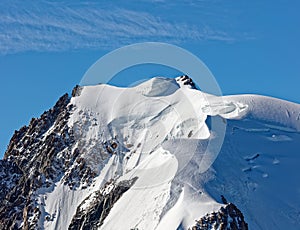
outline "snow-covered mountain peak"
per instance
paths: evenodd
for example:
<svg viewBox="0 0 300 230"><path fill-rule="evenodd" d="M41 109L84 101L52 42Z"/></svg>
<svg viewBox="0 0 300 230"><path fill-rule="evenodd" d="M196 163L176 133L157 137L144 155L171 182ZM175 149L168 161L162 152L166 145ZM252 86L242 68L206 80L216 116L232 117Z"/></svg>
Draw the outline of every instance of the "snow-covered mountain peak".
<svg viewBox="0 0 300 230"><path fill-rule="evenodd" d="M186 75L184 75L178 77L174 79L173 78L157 77L152 78L136 86L136 90L143 94L145 96L151 97L166 96L170 95L177 91L179 88L192 89L196 89L196 86L192 79Z"/></svg>
<svg viewBox="0 0 300 230"><path fill-rule="evenodd" d="M237 102L225 100L221 97L216 97L188 87L179 87L178 80L159 77L151 79L132 88L120 88L107 85L86 86L81 89L80 95L71 99L71 104L77 108L68 120L70 128L76 126L84 122L84 127L76 128L75 136L79 139L99 139L103 141L106 137L116 138L123 150L130 146L132 150L140 154L130 154L138 157L139 161L144 158L144 155L153 152L160 146L170 141L185 139L196 140L202 140L209 139L211 136L206 122L207 116L220 116L227 119L235 119L239 118L247 112L247 105ZM129 168L133 168L136 166L135 157L125 156L129 159L127 163ZM90 127L91 121L94 121L92 127ZM82 133L82 128L87 131ZM125 166L124 171L129 170ZM180 82L183 79L178 78Z"/></svg>
<svg viewBox="0 0 300 230"><path fill-rule="evenodd" d="M70 117L68 126L73 127L75 137L81 142L85 151L84 158L89 159L95 158L93 148L101 143L110 143L101 151L112 153L114 160L109 163L109 173L105 171L101 178L107 181L114 179L120 181L138 178L131 190L126 195L131 196L140 196L147 203L149 215L153 212L157 212L157 216L153 216L154 220L149 222L148 217L141 220L139 225L143 230L147 226L151 229L155 228L159 223L162 213L167 211L167 207L172 204L170 195L170 191L179 197L179 190L185 191L185 198L182 205L195 205L203 199L208 202L207 207L194 212L199 216L203 215L214 206L217 211L221 206L208 197L201 197L190 199L192 189L188 187L195 183L194 179L189 178L190 170L196 170L204 158L200 155L195 156L195 152L200 151L205 152L206 145L205 141L215 137L211 133L206 122L208 116L220 116L228 119L240 117L247 109L247 105L226 100L194 89L192 80L185 75L176 79L154 78L132 88L120 88L107 85L88 86L82 88L80 95L71 99L71 103L77 108ZM131 219L125 229L130 228L145 210L144 206L131 205L132 211L117 220L113 211L110 218L103 223L103 229L112 229L116 222L125 224L126 220ZM194 221L193 217L182 213L180 218L190 224ZM88 160L88 164L92 164L91 168L99 168L99 162ZM172 180L177 181L179 187L172 188ZM130 197L124 202L130 210L128 202L133 202ZM154 195L159 197L160 203L154 202ZM103 174L105 167L98 172ZM200 139L205 142L199 145ZM113 142L117 147L112 147ZM149 198L147 194L152 194Z"/></svg>
<svg viewBox="0 0 300 230"><path fill-rule="evenodd" d="M300 163L300 158L298 153L300 138L298 129L300 113L299 105L275 99L250 95L217 97L195 89L191 80L186 75L175 79L154 78L130 88L121 88L104 84L92 86L75 87L70 98L66 95L59 99L54 108L46 112L38 119L33 119L29 126L25 126L14 134L0 168L0 179L9 178L8 173L14 173L13 178L8 182L2 184L4 193L0 198L0 227L55 229L74 229L175 229L247 229L247 221L251 229L297 229L295 223L299 223L300 203L297 167ZM219 150L214 144L217 139L224 140ZM202 170L203 164L209 165L206 170ZM220 154L211 155L214 151ZM223 132L218 132L219 126Z"/></svg>

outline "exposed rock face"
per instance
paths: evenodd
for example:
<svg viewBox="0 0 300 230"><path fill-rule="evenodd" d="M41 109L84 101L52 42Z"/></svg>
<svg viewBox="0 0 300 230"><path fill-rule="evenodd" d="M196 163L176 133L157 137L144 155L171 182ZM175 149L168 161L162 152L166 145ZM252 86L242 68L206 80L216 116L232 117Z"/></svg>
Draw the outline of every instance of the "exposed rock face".
<svg viewBox="0 0 300 230"><path fill-rule="evenodd" d="M137 178L133 178L132 180L127 181L123 181L115 185L113 182L107 183L103 189L92 194L84 200L78 208L76 212L68 229L70 230L85 229L96 229L102 225L105 218L106 218L113 206L126 191L133 185Z"/></svg>
<svg viewBox="0 0 300 230"><path fill-rule="evenodd" d="M193 78L188 77L190 76L184 75L182 76L181 76L177 78L176 77L177 82L183 83L183 85L185 85L189 86L193 89L196 89L196 86L192 79Z"/></svg>
<svg viewBox="0 0 300 230"><path fill-rule="evenodd" d="M0 229L40 229L39 223L43 217L47 221L51 221L52 216L41 217L41 204L37 199L38 190L43 188L51 190L56 182L61 181L68 186L70 190L85 189L90 186L97 173L91 166L83 156L86 151L85 148L89 143L81 143L80 135L86 127L93 124L84 124L89 121L89 114L81 113L85 121L74 125L74 127L68 127L68 121L71 114L76 109L70 102L70 97L65 93L58 101L52 109L43 113L40 118L33 118L28 126L23 126L20 130L16 131L11 139L3 160L0 160ZM94 193L86 199L93 198L89 206L85 206L88 211L83 214L82 206L78 207L71 224L68 229L79 229L81 225L85 229L90 229L94 226L101 225L104 219L108 214L114 203L132 186L136 179L111 185L112 189L108 192L104 188ZM104 161L110 156L116 153L118 146L117 140L108 140L104 142L97 140L94 145L99 146L94 148L97 153L98 149L102 154L100 159ZM80 96L81 87L77 86L73 89L72 97ZM80 134L76 133L80 130Z"/></svg>
<svg viewBox="0 0 300 230"><path fill-rule="evenodd" d="M29 126L23 126L20 130L15 132L10 142L2 162L5 166L3 170L10 174L10 178L14 174L13 184L7 184L2 187L0 191L7 191L0 198L0 229L16 229L21 227L24 229L34 229L39 217L40 212L33 198L37 189L43 186L49 186L56 181L62 171L67 168L67 163L73 159L72 153L69 147L72 142L72 136L67 126L67 119L72 106L67 106L69 102L69 96L66 94L61 97L53 108L46 112L38 119L32 119ZM22 226L19 225L23 222Z"/></svg>
<svg viewBox="0 0 300 230"><path fill-rule="evenodd" d="M196 225L189 229L192 230L210 230L214 229L219 230L248 230L248 224L245 222L244 217L240 210L239 210L234 204L230 203L223 207L217 212L212 213L208 214L197 221Z"/></svg>
<svg viewBox="0 0 300 230"><path fill-rule="evenodd" d="M18 181L22 175L23 174L19 167L14 163L6 160L0 160L0 192L1 190L0 197L0 201L2 201L5 197L18 182Z"/></svg>
<svg viewBox="0 0 300 230"><path fill-rule="evenodd" d="M78 85L77 85L73 88L71 96L73 97L80 96L82 89L82 87Z"/></svg>

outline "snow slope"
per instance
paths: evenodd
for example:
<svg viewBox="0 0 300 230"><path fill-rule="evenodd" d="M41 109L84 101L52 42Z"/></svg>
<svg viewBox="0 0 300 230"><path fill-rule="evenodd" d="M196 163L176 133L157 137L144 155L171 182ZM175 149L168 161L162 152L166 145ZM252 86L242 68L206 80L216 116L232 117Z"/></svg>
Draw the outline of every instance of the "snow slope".
<svg viewBox="0 0 300 230"><path fill-rule="evenodd" d="M114 204L100 229L176 229L180 226L186 229L194 225L196 220L208 213L219 210L222 206L221 195L225 196L227 200L234 203L241 209L251 229L283 229L298 229L300 221L300 177L297 169L300 164L299 148L300 144L300 105L267 97L248 95L218 97L206 94L186 84L182 84L181 79L155 78L131 88L120 88L107 85L86 86L81 89L80 96L73 97L70 103L75 106L67 125L73 129L76 140L76 148L80 147L82 156L97 173L92 185L71 191L62 180L49 190L40 189L38 196L45 203L42 216L49 215L53 217L50 221L41 220L40 226L46 229L63 229L70 224L78 206L93 192L103 189L104 184L113 180L116 183L134 178L138 178L131 188ZM216 160L206 151L210 141L223 134L211 131L211 121L215 118L227 126L223 145ZM213 165L203 171L203 165L210 165L210 160ZM110 143L110 146L103 147L102 143Z"/></svg>
<svg viewBox="0 0 300 230"><path fill-rule="evenodd" d="M212 180L205 185L208 192L218 199L219 194L224 194L228 200L233 201L244 213L251 229L300 229L300 175L298 171L300 163L299 149L300 145L300 136L299 131L300 119L300 105L268 97L252 95L242 95L226 97L237 102L247 103L248 107L248 115L241 120L232 120L228 122L226 137L220 154L213 166L216 170L214 180Z"/></svg>

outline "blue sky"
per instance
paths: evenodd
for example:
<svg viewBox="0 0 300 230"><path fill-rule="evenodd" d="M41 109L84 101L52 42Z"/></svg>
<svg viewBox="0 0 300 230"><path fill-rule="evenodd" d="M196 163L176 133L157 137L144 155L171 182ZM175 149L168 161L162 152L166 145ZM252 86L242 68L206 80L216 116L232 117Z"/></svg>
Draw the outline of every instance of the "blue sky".
<svg viewBox="0 0 300 230"><path fill-rule="evenodd" d="M211 70L218 82L224 94L238 94L251 93L268 95L300 103L299 87L300 83L300 16L298 12L300 5L299 1L247 1L191 0L175 1L152 0L130 1L76 1L28 1L2 0L0 4L0 72L2 83L0 94L1 111L0 128L0 156L4 153L6 146L14 131L29 122L32 117L36 117L54 105L57 99L66 92L70 92L74 85L78 84L86 70L100 57L116 48L137 42L154 41L165 42L181 46L198 56ZM168 72L159 68L150 70L148 75L175 75L172 71ZM134 74L142 73L142 69L137 69Z"/></svg>

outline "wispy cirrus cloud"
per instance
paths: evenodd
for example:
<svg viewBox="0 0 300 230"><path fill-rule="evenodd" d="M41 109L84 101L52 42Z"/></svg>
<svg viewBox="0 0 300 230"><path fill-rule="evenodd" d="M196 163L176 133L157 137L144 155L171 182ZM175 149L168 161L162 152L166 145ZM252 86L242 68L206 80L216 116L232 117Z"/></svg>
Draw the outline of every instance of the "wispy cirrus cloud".
<svg viewBox="0 0 300 230"><path fill-rule="evenodd" d="M110 49L135 42L152 41L159 41L177 43L189 41L214 40L227 41L233 41L235 38L223 31L216 30L206 25L200 25L168 20L147 12L138 10L133 10L121 7L112 6L108 4L93 2L89 2L77 4L72 4L65 2L47 2L43 1L39 2L35 1L30 2L2 1L0 4L0 54L5 54L29 51L58 51L82 49Z"/></svg>

